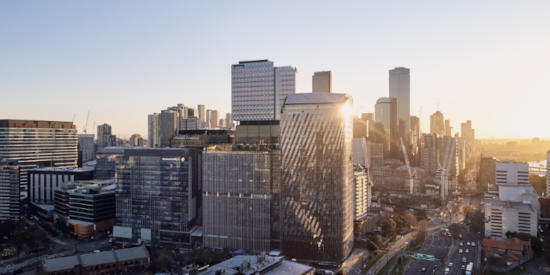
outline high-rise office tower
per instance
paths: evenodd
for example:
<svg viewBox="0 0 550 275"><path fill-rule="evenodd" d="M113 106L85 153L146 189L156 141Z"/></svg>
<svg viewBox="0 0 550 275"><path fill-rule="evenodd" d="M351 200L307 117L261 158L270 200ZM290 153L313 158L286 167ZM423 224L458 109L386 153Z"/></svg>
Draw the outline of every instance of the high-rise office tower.
<svg viewBox="0 0 550 275"><path fill-rule="evenodd" d="M280 215L280 151L277 145L214 145L206 148L203 154L203 187L202 191L203 213L203 234L205 247L224 249L242 249L259 252L279 249L281 223L279 219Z"/></svg>
<svg viewBox="0 0 550 275"><path fill-rule="evenodd" d="M353 245L353 169L351 159L352 127L353 120L352 109L352 99L345 94L323 93L309 93L307 94L291 94L286 98L281 117L281 155L282 159L281 200L281 245L283 253L290 258L309 259L320 261L340 262L349 255Z"/></svg>
<svg viewBox="0 0 550 275"><path fill-rule="evenodd" d="M216 110L212 110L208 109L209 110L206 110L207 128L209 128L213 129L218 128L218 111Z"/></svg>
<svg viewBox="0 0 550 275"><path fill-rule="evenodd" d="M376 103L375 108L375 121L381 123L384 127L384 131L386 151L393 157L397 157L400 152L400 143L397 125L397 102L396 98L379 98Z"/></svg>
<svg viewBox="0 0 550 275"><path fill-rule="evenodd" d="M92 134L79 134L78 137L78 152L82 162L86 162L90 161L95 160L95 154L94 135Z"/></svg>
<svg viewBox="0 0 550 275"><path fill-rule="evenodd" d="M409 141L410 125L410 69L402 67L397 67L389 71L389 98L396 98L397 112L397 120L398 138L402 137L403 141L408 148Z"/></svg>
<svg viewBox="0 0 550 275"><path fill-rule="evenodd" d="M232 112L234 121L260 121L279 120L280 113L280 109L287 95L295 93L296 81L296 69L289 66L279 67L275 67L272 61L266 60L255 60L253 61L242 61L237 64L233 64L231 68L232 78Z"/></svg>
<svg viewBox="0 0 550 275"><path fill-rule="evenodd" d="M158 113L148 114L148 147L158 147L159 142L158 141Z"/></svg>
<svg viewBox="0 0 550 275"><path fill-rule="evenodd" d="M550 197L550 151L548 151L547 154L546 178L546 192L545 197Z"/></svg>
<svg viewBox="0 0 550 275"><path fill-rule="evenodd" d="M205 110L205 105L201 104L198 104L197 109L198 113L198 117L200 121L204 123L205 121L206 123Z"/></svg>
<svg viewBox="0 0 550 275"><path fill-rule="evenodd" d="M420 138L421 134L420 127L420 122L419 117L415 116L411 116L410 119L410 124L411 128L410 131L411 135L410 139L411 143L411 152L414 159L414 164L419 163L418 153L419 153Z"/></svg>
<svg viewBox="0 0 550 275"><path fill-rule="evenodd" d="M488 186L494 186L496 183L496 158L488 156L483 156L482 154L480 161L479 181L479 185L478 189L481 191L486 192L488 191Z"/></svg>
<svg viewBox="0 0 550 275"><path fill-rule="evenodd" d="M225 117L226 126L225 128L229 130L233 129L234 127L233 118L231 113L226 113L226 119Z"/></svg>
<svg viewBox="0 0 550 275"><path fill-rule="evenodd" d="M130 147L143 147L144 145L144 141L141 135L139 134L134 134L130 136L129 143Z"/></svg>
<svg viewBox="0 0 550 275"><path fill-rule="evenodd" d="M21 194L23 199L27 198L27 171L32 168L53 167L69 167L73 168L77 166L78 150L78 140L76 126L71 122L48 121L26 120L0 120L0 159L4 158L17 160L21 173L20 178L21 188L20 186Z"/></svg>
<svg viewBox="0 0 550 275"><path fill-rule="evenodd" d="M315 72L313 76L312 77L312 92L315 93L330 93L332 92L332 88L331 71L323 71L319 72Z"/></svg>
<svg viewBox="0 0 550 275"><path fill-rule="evenodd" d="M97 148L98 150L103 148L106 147L112 146L116 146L116 136L112 135L112 129L111 125L105 123L101 125L97 126Z"/></svg>
<svg viewBox="0 0 550 275"><path fill-rule="evenodd" d="M435 175L438 169L440 161L440 153L439 155L440 147L440 140L436 134L423 134L421 138L421 156L420 160L421 162L421 166L428 174Z"/></svg>
<svg viewBox="0 0 550 275"><path fill-rule="evenodd" d="M445 122L445 136L451 136L452 134L452 128L450 124L450 120L446 119Z"/></svg>
<svg viewBox="0 0 550 275"><path fill-rule="evenodd" d="M201 155L198 149L161 148L125 149L121 161L117 166L115 181L118 186L116 197L116 224L113 229L113 236L117 241L134 242L140 240L148 244L168 244L192 248L191 237L191 230L199 223L201 185Z"/></svg>
<svg viewBox="0 0 550 275"><path fill-rule="evenodd" d="M444 118L443 114L439 111L436 111L435 113L430 116L430 133L432 134L436 134L440 136L444 136L445 134L445 129Z"/></svg>
<svg viewBox="0 0 550 275"><path fill-rule="evenodd" d="M471 153L473 151L475 143L475 131L472 127L472 123L471 120L467 120L467 121L461 124L461 138L466 142L467 152L467 153Z"/></svg>
<svg viewBox="0 0 550 275"><path fill-rule="evenodd" d="M11 220L17 221L20 217L20 171L16 160L4 159L0 159L0 221Z"/></svg>
<svg viewBox="0 0 550 275"><path fill-rule="evenodd" d="M175 136L178 129L178 125L180 124L178 120L178 112L171 110L162 110L158 117L158 147L169 147L171 139Z"/></svg>

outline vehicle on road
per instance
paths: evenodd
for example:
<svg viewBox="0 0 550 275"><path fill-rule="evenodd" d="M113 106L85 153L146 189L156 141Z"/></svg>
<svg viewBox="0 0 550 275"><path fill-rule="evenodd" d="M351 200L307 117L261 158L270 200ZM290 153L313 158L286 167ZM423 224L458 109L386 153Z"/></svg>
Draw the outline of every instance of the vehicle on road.
<svg viewBox="0 0 550 275"><path fill-rule="evenodd" d="M444 271L444 274L447 275L450 273L450 268L446 267Z"/></svg>
<svg viewBox="0 0 550 275"><path fill-rule="evenodd" d="M463 250L461 249L459 249L459 254L462 254L463 252Z"/></svg>
<svg viewBox="0 0 550 275"><path fill-rule="evenodd" d="M453 262L449 262L448 265L449 267L453 267L454 263Z"/></svg>
<svg viewBox="0 0 550 275"><path fill-rule="evenodd" d="M471 246L473 247L477 246L475 244L475 242L471 242Z"/></svg>
<svg viewBox="0 0 550 275"><path fill-rule="evenodd" d="M465 249L465 253L469 253L469 249Z"/></svg>
<svg viewBox="0 0 550 275"><path fill-rule="evenodd" d="M462 246L463 246L463 242L460 242L459 245Z"/></svg>
<svg viewBox="0 0 550 275"><path fill-rule="evenodd" d="M421 272L425 272L426 271L426 267L422 267L421 270Z"/></svg>
<svg viewBox="0 0 550 275"><path fill-rule="evenodd" d="M467 266L465 271L465 275L472 275L473 266L473 262L469 262Z"/></svg>
<svg viewBox="0 0 550 275"><path fill-rule="evenodd" d="M461 270L465 270L466 268L466 266L465 265L461 265Z"/></svg>
<svg viewBox="0 0 550 275"><path fill-rule="evenodd" d="M463 263L466 263L467 261L466 257L463 257L462 260Z"/></svg>

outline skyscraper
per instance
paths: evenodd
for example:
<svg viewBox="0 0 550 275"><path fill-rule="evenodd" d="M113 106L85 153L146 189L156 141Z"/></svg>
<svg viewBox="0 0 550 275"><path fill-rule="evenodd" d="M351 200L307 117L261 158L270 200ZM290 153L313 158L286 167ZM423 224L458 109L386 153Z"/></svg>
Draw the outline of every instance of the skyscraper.
<svg viewBox="0 0 550 275"><path fill-rule="evenodd" d="M446 119L445 122L445 136L451 136L452 134L452 128L450 124L450 120Z"/></svg>
<svg viewBox="0 0 550 275"><path fill-rule="evenodd" d="M20 216L20 170L16 160L2 159L0 157L0 221L11 220L19 220Z"/></svg>
<svg viewBox="0 0 550 275"><path fill-rule="evenodd" d="M106 147L112 146L116 146L116 136L112 135L112 129L111 125L105 123L97 126L97 148L98 150L103 148Z"/></svg>
<svg viewBox="0 0 550 275"><path fill-rule="evenodd" d="M200 121L204 123L205 121L206 123L205 110L205 105L201 104L198 104L197 108L198 112L198 117Z"/></svg>
<svg viewBox="0 0 550 275"><path fill-rule="evenodd" d="M229 130L233 129L234 127L233 118L231 113L226 113L226 117L225 120L226 126L225 128Z"/></svg>
<svg viewBox="0 0 550 275"><path fill-rule="evenodd" d="M22 198L27 198L27 171L32 168L55 167L68 167L73 168L77 166L78 150L77 152L78 140L76 126L71 122L48 121L26 120L0 120L0 154L0 159L4 158L17 160L20 171L21 194Z"/></svg>
<svg viewBox="0 0 550 275"><path fill-rule="evenodd" d="M396 98L397 110L397 124L398 134L403 140L406 146L410 143L409 139L410 127L410 69L402 67L397 67L389 71L389 98Z"/></svg>
<svg viewBox="0 0 550 275"><path fill-rule="evenodd" d="M178 115L177 111L171 110L162 110L158 117L158 147L169 147L171 139L175 136L179 126Z"/></svg>
<svg viewBox="0 0 550 275"><path fill-rule="evenodd" d="M349 255L353 245L353 170L351 158L352 125L353 121L352 110L352 99L344 94L322 93L312 93L310 94L291 94L286 98L281 118L281 154L282 160L281 199L281 241L282 253L291 258L308 259L322 261L339 262Z"/></svg>
<svg viewBox="0 0 550 275"><path fill-rule="evenodd" d="M400 144L398 131L397 124L397 100L394 98L379 98L376 103L375 108L375 121L381 123L384 127L385 144L386 148L386 152L389 152L392 157L396 157L399 152Z"/></svg>
<svg viewBox="0 0 550 275"><path fill-rule="evenodd" d="M207 148L203 154L203 187L202 191L203 205L203 234L205 247L216 248L242 249L259 252L274 249L279 249L280 233L281 224L279 219L280 215L280 151L278 145L215 145Z"/></svg>
<svg viewBox="0 0 550 275"><path fill-rule="evenodd" d="M415 116L411 116L410 118L411 134L411 139L410 137L411 145L411 152L414 158L414 164L418 164L419 163L418 152L419 154L420 140L421 133L420 128L420 122L419 117Z"/></svg>
<svg viewBox="0 0 550 275"><path fill-rule="evenodd" d="M233 64L231 68L232 78L232 111L234 121L256 121L279 120L280 110L286 96L295 93L296 79L296 69L289 66L279 67L275 67L272 61L266 60L256 60L252 61L242 61L237 64Z"/></svg>
<svg viewBox="0 0 550 275"><path fill-rule="evenodd" d="M545 197L549 198L550 196L550 151L548 151L547 154L546 178L546 192Z"/></svg>
<svg viewBox="0 0 550 275"><path fill-rule="evenodd" d="M209 128L213 129L218 128L218 111L216 110L207 109L206 112L207 128Z"/></svg>
<svg viewBox="0 0 550 275"><path fill-rule="evenodd" d="M440 111L436 111L435 113L430 116L430 133L439 135L440 136L444 136L445 134L444 116L443 115Z"/></svg>
<svg viewBox="0 0 550 275"><path fill-rule="evenodd" d="M158 139L158 113L148 114L148 147L158 147L159 142Z"/></svg>
<svg viewBox="0 0 550 275"><path fill-rule="evenodd" d="M149 244L169 244L191 248L191 230L199 223L201 185L201 155L198 149L156 148L125 149L121 161L117 166L115 181L118 186L116 197L116 224L113 229L113 235L115 239L128 242L142 241Z"/></svg>
<svg viewBox="0 0 550 275"><path fill-rule="evenodd" d="M330 93L332 92L332 88L331 71L323 71L319 72L315 72L313 76L312 77L312 92L315 93L319 92L320 93Z"/></svg>
<svg viewBox="0 0 550 275"><path fill-rule="evenodd" d="M95 154L94 135L92 134L79 134L78 137L78 151L82 162L86 162L90 161L95 160Z"/></svg>

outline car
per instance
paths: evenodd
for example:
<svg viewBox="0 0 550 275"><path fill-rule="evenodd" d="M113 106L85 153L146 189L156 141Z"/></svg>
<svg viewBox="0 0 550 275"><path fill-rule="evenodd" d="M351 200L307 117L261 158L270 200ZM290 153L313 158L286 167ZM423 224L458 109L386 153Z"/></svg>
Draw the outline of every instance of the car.
<svg viewBox="0 0 550 275"><path fill-rule="evenodd" d="M466 263L467 261L466 257L463 257L462 260L463 263Z"/></svg>
<svg viewBox="0 0 550 275"><path fill-rule="evenodd" d="M469 249L465 249L465 253L469 253Z"/></svg>
<svg viewBox="0 0 550 275"><path fill-rule="evenodd" d="M466 266L465 265L461 265L461 270L465 270L466 268Z"/></svg>
<svg viewBox="0 0 550 275"><path fill-rule="evenodd" d="M469 246L470 244L470 242L466 242L466 246Z"/></svg>
<svg viewBox="0 0 550 275"><path fill-rule="evenodd" d="M454 263L453 262L449 262L448 265L449 267L453 267Z"/></svg>
<svg viewBox="0 0 550 275"><path fill-rule="evenodd" d="M462 246L463 246L463 242L460 242L459 245Z"/></svg>
<svg viewBox="0 0 550 275"><path fill-rule="evenodd" d="M422 267L421 270L421 272L425 272L426 271L426 267Z"/></svg>
<svg viewBox="0 0 550 275"><path fill-rule="evenodd" d="M471 242L471 246L473 247L477 246L475 244L475 242Z"/></svg>
<svg viewBox="0 0 550 275"><path fill-rule="evenodd" d="M463 250L461 249L459 249L459 254L462 254L463 252Z"/></svg>
<svg viewBox="0 0 550 275"><path fill-rule="evenodd" d="M450 270L447 266L444 271L444 274L446 275L450 273Z"/></svg>

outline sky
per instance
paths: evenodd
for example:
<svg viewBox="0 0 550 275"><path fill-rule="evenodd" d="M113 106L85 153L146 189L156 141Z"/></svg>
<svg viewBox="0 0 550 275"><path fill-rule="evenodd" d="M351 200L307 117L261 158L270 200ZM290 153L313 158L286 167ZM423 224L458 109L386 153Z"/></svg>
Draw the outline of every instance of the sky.
<svg viewBox="0 0 550 275"><path fill-rule="evenodd" d="M454 132L459 130L461 121L471 120L478 138L550 137L550 128L544 124L550 98L550 1L212 1L108 1L0 0L0 118L74 121L79 131L83 130L89 110L88 133L95 133L94 125L110 123L116 135L127 137L134 133L147 134L147 114L181 103L193 107L204 103L207 109L217 109L222 113L231 112L230 65L242 60L269 59L281 66L290 65L298 69L303 89L296 92L310 92L313 71L332 70L334 92L344 92L353 96L355 113L373 112L376 98L388 96L388 70L400 66L411 68L411 114L420 116L423 130L429 130L429 115L439 109L451 123Z"/></svg>

